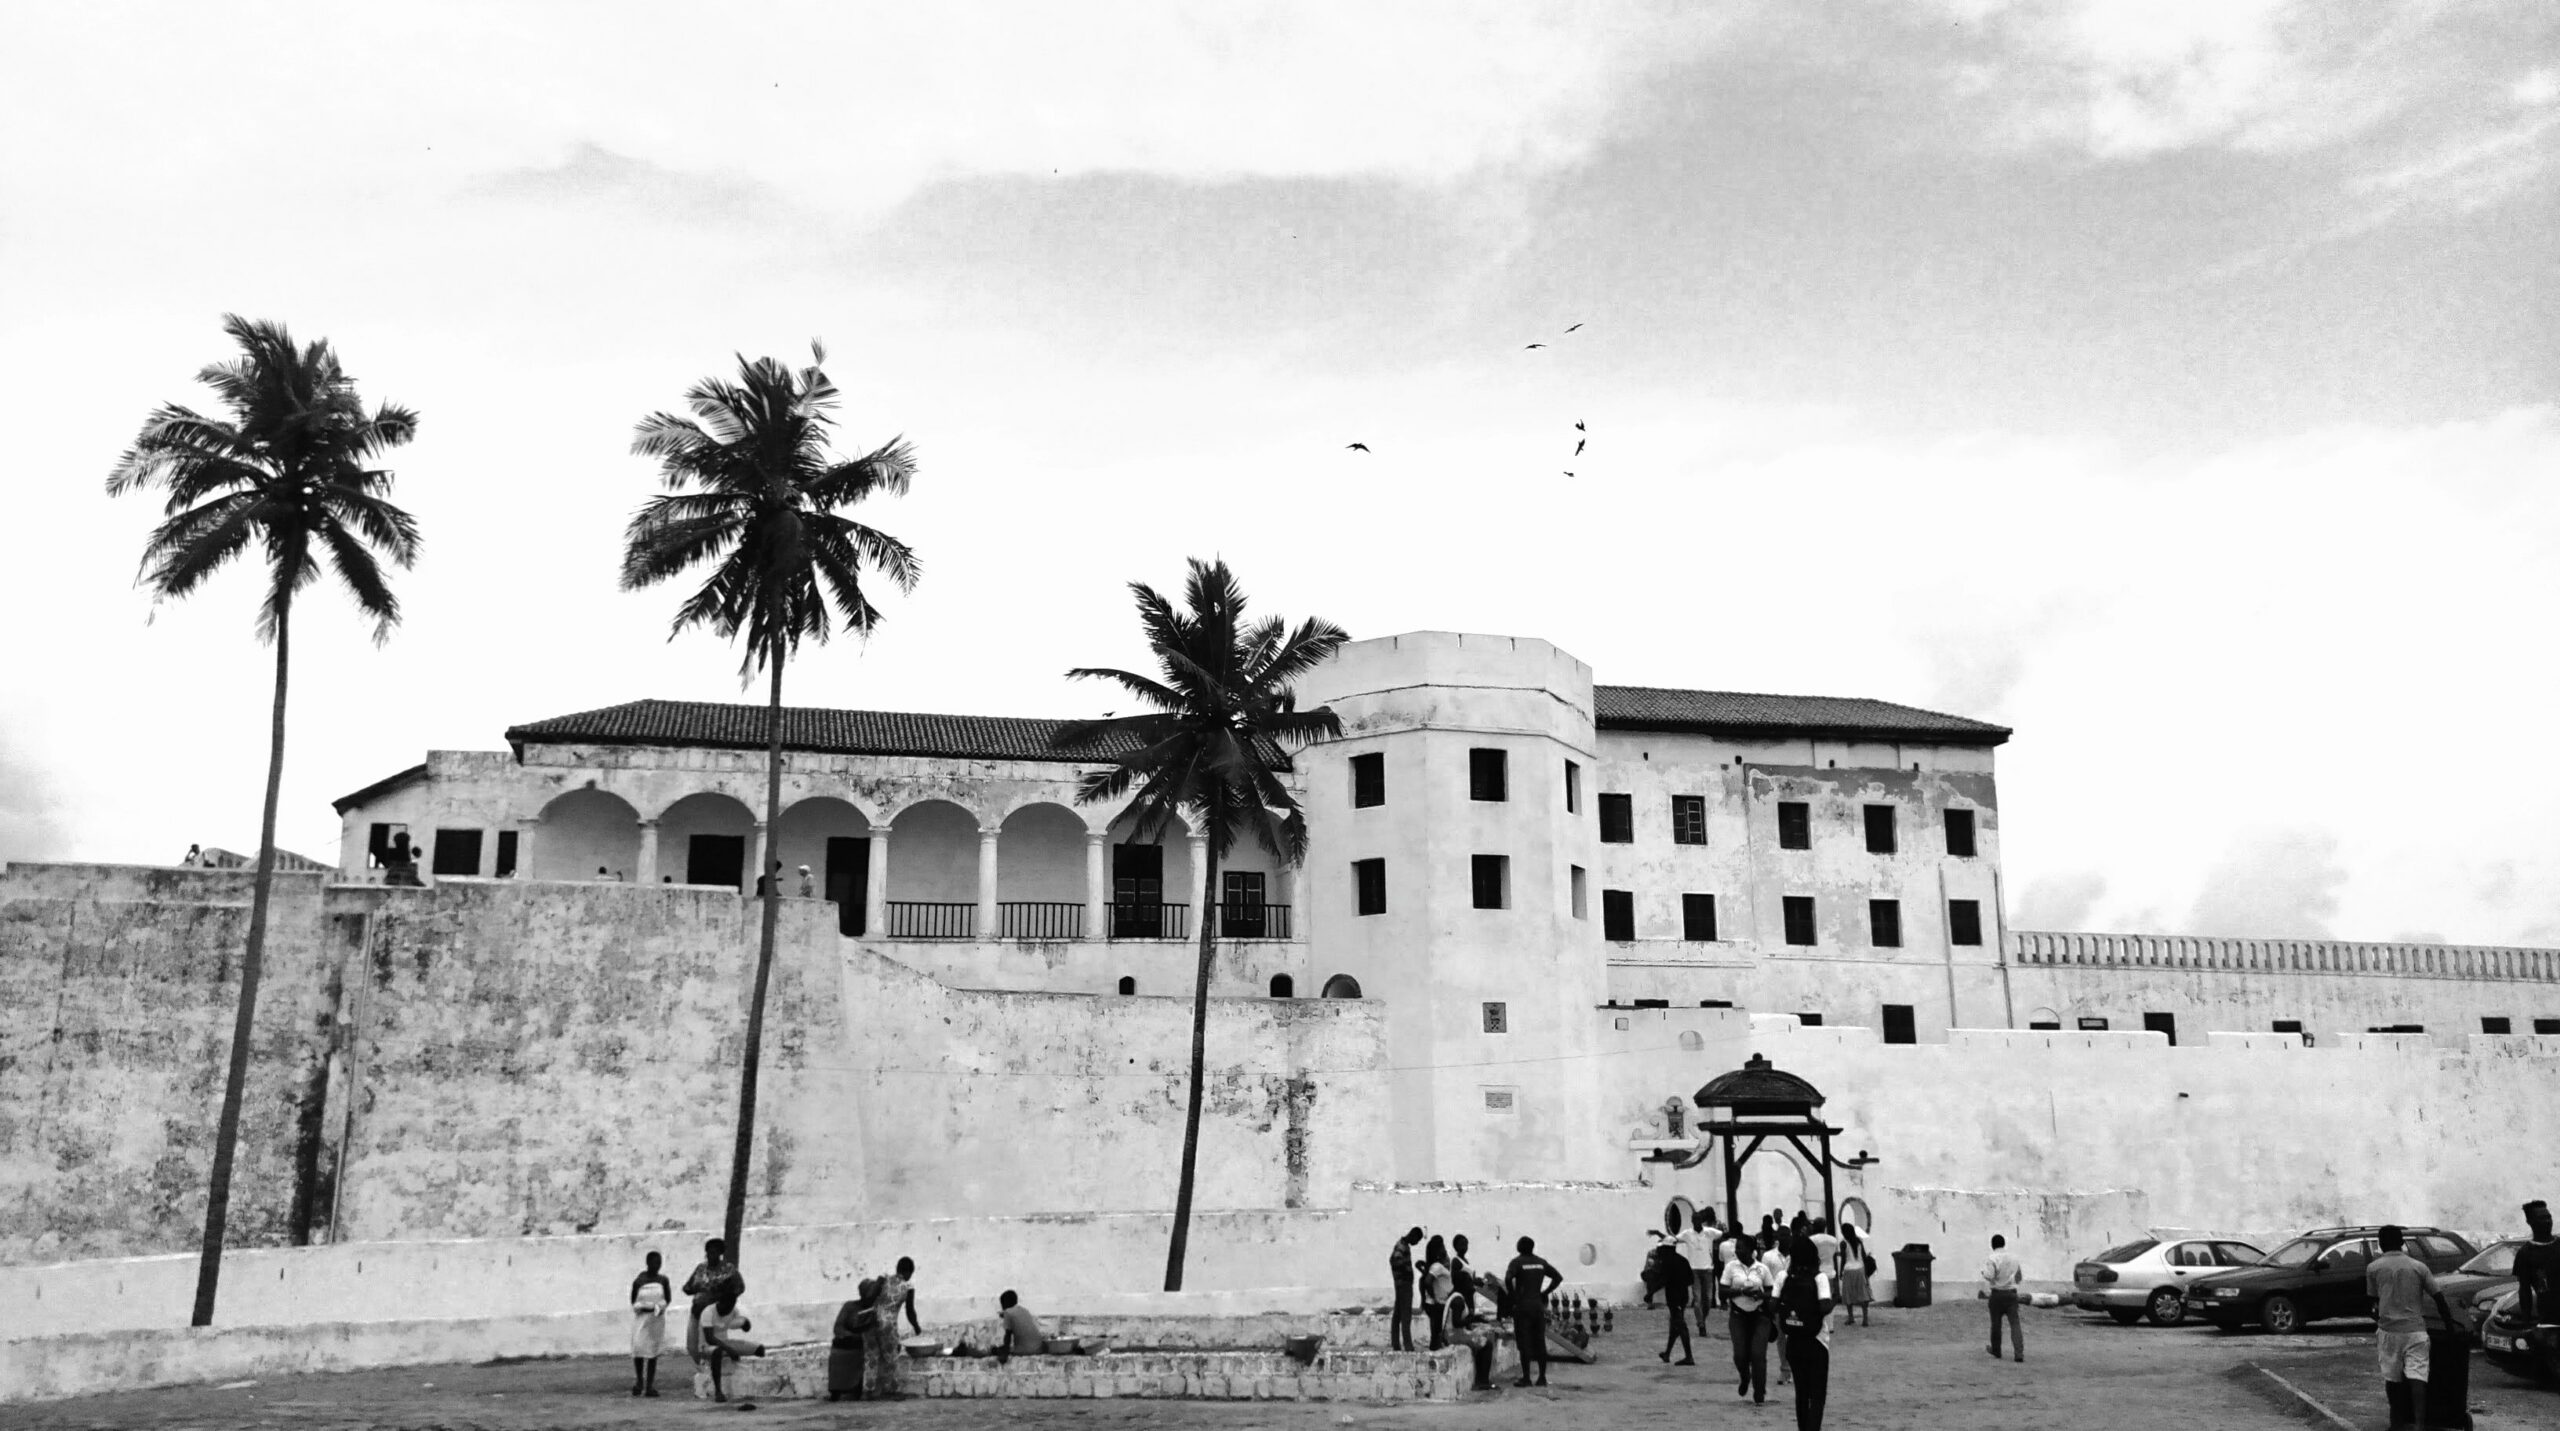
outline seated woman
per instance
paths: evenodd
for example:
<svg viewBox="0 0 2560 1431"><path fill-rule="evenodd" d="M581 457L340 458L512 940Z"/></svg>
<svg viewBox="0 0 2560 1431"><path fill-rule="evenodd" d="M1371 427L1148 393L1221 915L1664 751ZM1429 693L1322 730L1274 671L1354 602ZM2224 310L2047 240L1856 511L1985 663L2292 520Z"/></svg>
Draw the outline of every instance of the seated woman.
<svg viewBox="0 0 2560 1431"><path fill-rule="evenodd" d="M1494 1390L1491 1379L1498 1336L1491 1305L1469 1292L1453 1290L1444 1303L1443 1321L1449 1343L1467 1347L1472 1355L1474 1370L1474 1391Z"/></svg>
<svg viewBox="0 0 2560 1431"><path fill-rule="evenodd" d="M721 1298L701 1320L701 1336L711 1375L715 1402L726 1402L721 1372L723 1359L739 1359L765 1356L765 1346L746 1338L745 1333L751 1330L752 1323L737 1310L736 1297Z"/></svg>
<svg viewBox="0 0 2560 1431"><path fill-rule="evenodd" d="M860 1401L863 1396L867 1343L877 1321L875 1306L880 1284L877 1278L865 1278L857 1286L857 1298L843 1304L833 1326L828 1367L828 1399L832 1402L841 1396Z"/></svg>

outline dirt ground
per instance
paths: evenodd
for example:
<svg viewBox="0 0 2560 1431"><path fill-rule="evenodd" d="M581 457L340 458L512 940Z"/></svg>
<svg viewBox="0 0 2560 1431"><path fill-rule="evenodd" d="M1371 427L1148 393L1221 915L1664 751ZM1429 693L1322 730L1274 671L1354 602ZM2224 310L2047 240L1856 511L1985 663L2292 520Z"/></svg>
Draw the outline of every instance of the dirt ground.
<svg viewBox="0 0 2560 1431"><path fill-rule="evenodd" d="M632 1400L627 1359L600 1357L286 1378L230 1390L191 1388L104 1396L30 1406L0 1406L0 1427L231 1431L235 1428L411 1428L421 1431L573 1431L660 1427L748 1415L756 1425L799 1427L894 1424L953 1431L1016 1427L1106 1428L1205 1427L1222 1431L1353 1426L1423 1431L1661 1424L1793 1427L1791 1389L1772 1385L1769 1405L1757 1408L1735 1395L1726 1343L1701 1344L1698 1367L1668 1367L1656 1360L1661 1314L1621 1316L1616 1333L1599 1340L1600 1365L1557 1367L1547 1391L1503 1389L1453 1406L1145 1401L910 1401L882 1404L766 1403L750 1413L694 1401L681 1355L661 1363L662 1400ZM2382 1431L2386 1419L2371 1369L2371 1325L2351 1322L2289 1338L2221 1334L2207 1329L2126 1328L2074 1310L2029 1311L2027 1362L1989 1359L1981 1303L1966 1300L1910 1312L1879 1309L1874 1326L1836 1331L1827 1427L1958 1431L2165 1424L2210 1431L2333 1425L2299 1404L2259 1368L2273 1370L2323 1401L2361 1431ZM2560 1390L2525 1386L2475 1359L2473 1405L2482 1431L2560 1426Z"/></svg>

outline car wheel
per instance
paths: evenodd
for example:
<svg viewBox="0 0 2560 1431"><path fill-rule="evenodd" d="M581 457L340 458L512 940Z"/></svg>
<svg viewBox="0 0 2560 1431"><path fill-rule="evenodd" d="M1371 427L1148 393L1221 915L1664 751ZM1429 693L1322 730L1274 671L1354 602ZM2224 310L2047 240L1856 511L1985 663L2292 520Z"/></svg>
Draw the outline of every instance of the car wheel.
<svg viewBox="0 0 2560 1431"><path fill-rule="evenodd" d="M2290 1335L2300 1332L2304 1321L2294 1300L2283 1294L2273 1294L2266 1299L2261 1311L2261 1322L2267 1332L2279 1335Z"/></svg>
<svg viewBox="0 0 2560 1431"><path fill-rule="evenodd" d="M2163 1287L2153 1290L2143 1311L2154 1326L2171 1327L2180 1325L2186 1318L2186 1302L2182 1292L2177 1287Z"/></svg>
<svg viewBox="0 0 2560 1431"><path fill-rule="evenodd" d="M2108 1314L2118 1325L2131 1326L2141 1319L2144 1310L2135 1308L2119 1308L2111 1307L2106 1309Z"/></svg>

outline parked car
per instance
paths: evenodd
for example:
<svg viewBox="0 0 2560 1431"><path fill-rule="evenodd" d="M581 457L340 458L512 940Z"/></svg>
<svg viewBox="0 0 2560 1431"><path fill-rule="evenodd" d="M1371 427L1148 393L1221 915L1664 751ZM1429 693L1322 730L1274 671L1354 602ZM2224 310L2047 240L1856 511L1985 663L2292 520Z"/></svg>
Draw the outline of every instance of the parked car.
<svg viewBox="0 0 2560 1431"><path fill-rule="evenodd" d="M2228 1332L2255 1324L2274 1334L2291 1334L2314 1320L2372 1315L2364 1279L2365 1268L2377 1253L2375 1225L2313 1229L2282 1245L2256 1266L2221 1271L2189 1279L2186 1289L2189 1312ZM2479 1251L2458 1234L2432 1227L2405 1226L2406 1250L2438 1274L2449 1274Z"/></svg>
<svg viewBox="0 0 2560 1431"><path fill-rule="evenodd" d="M2464 1330L2476 1331L2491 1306L2518 1285L2513 1266L2516 1250L2525 1245L2525 1240L2517 1237L2490 1244L2451 1274L2439 1278L2442 1292L2457 1314L2469 1320Z"/></svg>
<svg viewBox="0 0 2560 1431"><path fill-rule="evenodd" d="M2265 1253L2248 1243L2225 1239L2188 1238L2163 1240L2145 1239L2113 1247L2075 1265L2073 1303L2080 1308L2106 1312L2121 1325L2131 1325L2146 1316L2156 1326L2176 1326L2187 1317L2187 1288L2193 1279L2224 1269L2254 1265L2264 1261Z"/></svg>
<svg viewBox="0 0 2560 1431"><path fill-rule="evenodd" d="M2549 1382L2560 1382L2560 1328L2526 1326L2513 1319L2519 1293L2513 1287L2492 1303L2478 1326L2477 1337L2484 1353L2494 1365L2517 1376Z"/></svg>

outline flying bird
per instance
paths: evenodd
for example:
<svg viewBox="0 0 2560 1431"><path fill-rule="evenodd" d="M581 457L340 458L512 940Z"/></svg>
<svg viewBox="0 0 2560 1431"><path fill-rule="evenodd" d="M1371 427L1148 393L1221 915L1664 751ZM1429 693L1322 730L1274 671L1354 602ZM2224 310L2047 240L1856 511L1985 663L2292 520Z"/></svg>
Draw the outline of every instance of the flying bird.
<svg viewBox="0 0 2560 1431"><path fill-rule="evenodd" d="M1567 470L1562 473L1567 477L1570 478L1577 476L1573 471Z"/></svg>
<svg viewBox="0 0 2560 1431"><path fill-rule="evenodd" d="M1542 343L1534 342L1525 346L1527 350L1531 350L1543 348L1548 345Z"/></svg>
<svg viewBox="0 0 2560 1431"><path fill-rule="evenodd" d="M1578 330L1581 326L1585 326L1580 321L1563 330L1568 333Z"/></svg>
<svg viewBox="0 0 2560 1431"><path fill-rule="evenodd" d="M1577 419L1573 425L1578 432L1587 431L1585 421Z"/></svg>
<svg viewBox="0 0 2560 1431"><path fill-rule="evenodd" d="M1370 448L1364 443L1355 441L1346 445L1346 450L1353 450L1365 453L1370 452Z"/></svg>
<svg viewBox="0 0 2560 1431"><path fill-rule="evenodd" d="M1581 455L1587 442L1587 438L1578 440L1573 456L1577 456Z"/></svg>

